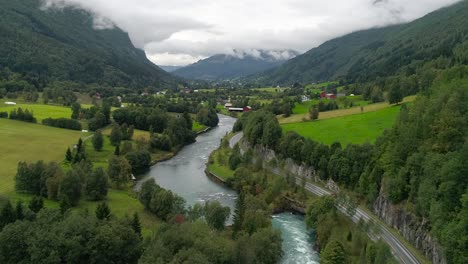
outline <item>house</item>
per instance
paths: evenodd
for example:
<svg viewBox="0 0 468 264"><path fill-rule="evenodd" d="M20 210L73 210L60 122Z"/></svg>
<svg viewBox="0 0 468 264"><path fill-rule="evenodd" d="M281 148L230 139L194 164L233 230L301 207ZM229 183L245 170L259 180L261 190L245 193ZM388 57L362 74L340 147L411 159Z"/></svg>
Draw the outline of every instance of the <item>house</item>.
<svg viewBox="0 0 468 264"><path fill-rule="evenodd" d="M229 103L225 103L224 107L227 109L232 107L233 106L232 103L228 102Z"/></svg>
<svg viewBox="0 0 468 264"><path fill-rule="evenodd" d="M101 97L100 93L96 93L95 96L96 99L100 100L101 98Z"/></svg>
<svg viewBox="0 0 468 264"><path fill-rule="evenodd" d="M302 102L306 102L311 100L310 99L308 96L304 95L302 95L301 100Z"/></svg>
<svg viewBox="0 0 468 264"><path fill-rule="evenodd" d="M338 98L336 97L338 96L332 93L321 92L320 94L320 98L334 99Z"/></svg>
<svg viewBox="0 0 468 264"><path fill-rule="evenodd" d="M231 107L227 109L231 112L244 112L244 108L239 108Z"/></svg>
<svg viewBox="0 0 468 264"><path fill-rule="evenodd" d="M243 108L243 112L248 112L252 110L253 109L249 106L247 106Z"/></svg>
<svg viewBox="0 0 468 264"><path fill-rule="evenodd" d="M16 103L14 102L6 102L3 104L10 105L16 105Z"/></svg>

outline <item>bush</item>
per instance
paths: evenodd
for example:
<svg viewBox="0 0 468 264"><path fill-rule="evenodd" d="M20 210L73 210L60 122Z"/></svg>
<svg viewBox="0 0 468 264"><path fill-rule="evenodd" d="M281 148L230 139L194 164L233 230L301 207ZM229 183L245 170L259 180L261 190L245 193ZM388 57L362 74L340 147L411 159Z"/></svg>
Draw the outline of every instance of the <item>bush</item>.
<svg viewBox="0 0 468 264"><path fill-rule="evenodd" d="M47 118L47 119L42 120L42 124L44 125L61 128L75 130L81 131L82 130L82 126L80 122L76 120L72 119L62 118L55 119L51 118Z"/></svg>
<svg viewBox="0 0 468 264"><path fill-rule="evenodd" d="M8 112L0 112L0 118L8 118Z"/></svg>

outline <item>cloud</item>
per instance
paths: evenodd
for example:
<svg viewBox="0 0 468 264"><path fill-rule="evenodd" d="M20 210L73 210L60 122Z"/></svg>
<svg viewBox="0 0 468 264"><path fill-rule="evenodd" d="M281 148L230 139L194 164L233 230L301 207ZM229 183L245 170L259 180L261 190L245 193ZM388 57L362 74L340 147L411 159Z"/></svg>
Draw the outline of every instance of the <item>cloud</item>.
<svg viewBox="0 0 468 264"><path fill-rule="evenodd" d="M169 1L153 0L44 0L44 6L48 8L62 8L66 6L72 6L90 11L95 17L94 24L96 28L107 28L115 25L128 32L131 39L136 47L144 49L150 59L158 64L184 65L218 53L234 53L234 50L251 52L258 49L286 50L292 49L304 52L332 38L363 29L410 21L444 6L458 2L458 0L316 0L217 0L173 0Z"/></svg>

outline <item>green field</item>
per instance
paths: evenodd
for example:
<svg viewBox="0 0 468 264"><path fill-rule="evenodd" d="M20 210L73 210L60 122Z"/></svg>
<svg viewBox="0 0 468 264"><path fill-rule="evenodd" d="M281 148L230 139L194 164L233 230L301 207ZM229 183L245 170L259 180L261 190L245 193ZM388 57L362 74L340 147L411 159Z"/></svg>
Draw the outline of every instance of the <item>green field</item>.
<svg viewBox="0 0 468 264"><path fill-rule="evenodd" d="M39 123L44 119L49 118L70 118L72 113L71 108L62 106L51 105L37 104L25 103L21 103L17 102L17 105L4 105L5 100L0 100L0 112L9 112L14 109L20 107L24 110L27 109L33 111L35 117Z"/></svg>
<svg viewBox="0 0 468 264"><path fill-rule="evenodd" d="M392 126L398 115L401 106L393 106L377 111L334 118L309 122L286 124L281 125L284 131L294 131L303 136L327 144L331 144L334 142L339 141L343 146L352 143L356 144L368 142L374 142L377 137L386 129Z"/></svg>
<svg viewBox="0 0 468 264"><path fill-rule="evenodd" d="M0 119L0 147L2 155L0 155L0 165L2 169L0 171L0 196L4 196L14 192L14 177L16 173L17 165L19 161L23 161L34 162L38 160L61 162L64 158L66 148L76 143L81 136L85 136L88 134L75 131L50 127L41 125L5 119Z"/></svg>

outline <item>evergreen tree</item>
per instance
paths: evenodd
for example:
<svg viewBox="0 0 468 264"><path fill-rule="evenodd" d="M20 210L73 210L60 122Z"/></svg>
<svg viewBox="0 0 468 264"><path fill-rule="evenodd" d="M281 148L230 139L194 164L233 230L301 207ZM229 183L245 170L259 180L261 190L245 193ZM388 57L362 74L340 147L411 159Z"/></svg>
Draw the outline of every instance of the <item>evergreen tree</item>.
<svg viewBox="0 0 468 264"><path fill-rule="evenodd" d="M76 102L71 105L72 112L71 119L78 119L80 115L81 107L82 106L78 103Z"/></svg>
<svg viewBox="0 0 468 264"><path fill-rule="evenodd" d="M64 177L60 185L59 190L59 200L62 201L66 202L70 207L72 207L78 204L80 197L81 197L82 185L81 179L77 172L73 170L74 171L68 171Z"/></svg>
<svg viewBox="0 0 468 264"><path fill-rule="evenodd" d="M127 135L128 139L126 140L131 140L133 139L134 131L134 125L130 125L128 130Z"/></svg>
<svg viewBox="0 0 468 264"><path fill-rule="evenodd" d="M104 199L107 195L108 189L108 178L106 173L103 168L96 168L92 173L88 173L86 177L87 177L86 182L85 192L88 198L89 199L95 201Z"/></svg>
<svg viewBox="0 0 468 264"><path fill-rule="evenodd" d="M107 204L108 203L102 202L97 207L95 212L97 219L101 220L108 219L109 219L111 213L110 209Z"/></svg>
<svg viewBox="0 0 468 264"><path fill-rule="evenodd" d="M97 130L92 139L92 143L95 150L97 151L101 151L103 147L104 141L103 137L102 132L101 130Z"/></svg>
<svg viewBox="0 0 468 264"><path fill-rule="evenodd" d="M239 231L241 231L243 223L245 211L245 197L243 192L241 191L236 201L233 220L233 233L234 237Z"/></svg>
<svg viewBox="0 0 468 264"><path fill-rule="evenodd" d="M81 153L83 150L83 142L81 138L80 137L77 144L77 148L76 149L77 153Z"/></svg>
<svg viewBox="0 0 468 264"><path fill-rule="evenodd" d="M14 210L10 201L7 201L7 202L2 209L0 213L0 230L8 224L13 223L16 219Z"/></svg>
<svg viewBox="0 0 468 264"><path fill-rule="evenodd" d="M112 145L114 146L118 146L122 140L122 131L119 125L118 124L114 124L112 127L112 130L110 136L110 140Z"/></svg>
<svg viewBox="0 0 468 264"><path fill-rule="evenodd" d="M69 147L68 147L66 152L66 156L65 157L68 162L71 162L73 159L72 153Z"/></svg>
<svg viewBox="0 0 468 264"><path fill-rule="evenodd" d="M22 201L18 201L16 205L15 211L15 215L17 220L23 220L25 216L24 213L23 203Z"/></svg>
<svg viewBox="0 0 468 264"><path fill-rule="evenodd" d="M28 205L28 208L35 213L38 213L44 206L44 202L42 197L38 196L34 196L30 201Z"/></svg>
<svg viewBox="0 0 468 264"><path fill-rule="evenodd" d="M142 235L141 232L141 225L138 213L136 212L135 212L132 219L131 224L132 228L140 237L140 239Z"/></svg>
<svg viewBox="0 0 468 264"><path fill-rule="evenodd" d="M116 148L115 146L114 155L119 156L120 154L120 145L117 145Z"/></svg>

